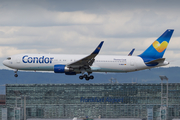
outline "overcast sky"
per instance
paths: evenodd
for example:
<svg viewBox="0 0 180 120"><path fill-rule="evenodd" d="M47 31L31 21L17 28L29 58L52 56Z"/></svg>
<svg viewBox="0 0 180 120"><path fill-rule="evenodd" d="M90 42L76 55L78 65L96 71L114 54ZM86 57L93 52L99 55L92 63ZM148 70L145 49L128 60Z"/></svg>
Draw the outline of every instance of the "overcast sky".
<svg viewBox="0 0 180 120"><path fill-rule="evenodd" d="M9 0L4 1L0 0L0 69L8 68L3 66L2 61L11 55L22 53L41 53L74 54L90 54L97 46L101 41L105 41L105 42L99 54L105 54L126 55L130 52L132 48L136 49L133 55L139 55L155 40L167 29L173 29L175 30L164 57L172 63L168 66L180 66L180 0L32 0L26 1L24 0L20 1L16 0L8 1Z"/></svg>

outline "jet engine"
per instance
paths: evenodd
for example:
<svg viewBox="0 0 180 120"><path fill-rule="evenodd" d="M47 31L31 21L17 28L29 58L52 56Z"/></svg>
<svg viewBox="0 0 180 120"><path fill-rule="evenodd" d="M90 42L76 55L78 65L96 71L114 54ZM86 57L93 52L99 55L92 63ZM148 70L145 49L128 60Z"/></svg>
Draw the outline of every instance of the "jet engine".
<svg viewBox="0 0 180 120"><path fill-rule="evenodd" d="M74 72L73 68L69 68L65 65L54 65L54 72L57 73L65 73L67 75L76 75L76 72Z"/></svg>

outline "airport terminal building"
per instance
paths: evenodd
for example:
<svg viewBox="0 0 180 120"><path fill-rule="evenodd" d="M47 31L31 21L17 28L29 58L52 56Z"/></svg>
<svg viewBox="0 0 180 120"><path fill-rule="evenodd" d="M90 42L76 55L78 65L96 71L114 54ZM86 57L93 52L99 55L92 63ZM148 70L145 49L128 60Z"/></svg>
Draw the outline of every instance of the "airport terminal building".
<svg viewBox="0 0 180 120"><path fill-rule="evenodd" d="M112 84L6 84L6 105L1 107L1 112L7 112L7 120L18 119L23 119L24 117L28 119L33 118L58 119L56 118L71 118L75 117L79 118L83 118L87 116L90 118L138 118L142 119L150 116L154 119L159 119L159 109L161 105L161 84L139 84L135 83L121 84L117 84ZM169 83L168 98L168 119L180 118L180 83ZM164 91L166 88L164 86Z"/></svg>

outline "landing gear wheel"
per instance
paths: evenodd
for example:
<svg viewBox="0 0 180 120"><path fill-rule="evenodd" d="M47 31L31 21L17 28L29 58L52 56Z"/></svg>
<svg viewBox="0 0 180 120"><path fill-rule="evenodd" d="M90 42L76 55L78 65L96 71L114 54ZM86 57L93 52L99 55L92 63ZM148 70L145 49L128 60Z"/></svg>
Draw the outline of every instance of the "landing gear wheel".
<svg viewBox="0 0 180 120"><path fill-rule="evenodd" d="M90 78L88 77L84 78L87 80L85 81L89 81Z"/></svg>
<svg viewBox="0 0 180 120"><path fill-rule="evenodd" d="M88 78L93 79L94 79L94 75L93 77L92 75Z"/></svg>
<svg viewBox="0 0 180 120"><path fill-rule="evenodd" d="M85 74L82 76L85 78L89 77Z"/></svg>
<svg viewBox="0 0 180 120"><path fill-rule="evenodd" d="M79 78L81 81L84 77L86 81L89 81L90 79L94 79L94 76L93 75L89 75L92 73L88 73L88 75L83 73L83 74L79 76Z"/></svg>
<svg viewBox="0 0 180 120"><path fill-rule="evenodd" d="M85 78L83 76L79 76L79 79L83 80L81 79Z"/></svg>
<svg viewBox="0 0 180 120"><path fill-rule="evenodd" d="M16 77L18 77L18 74L13 75Z"/></svg>

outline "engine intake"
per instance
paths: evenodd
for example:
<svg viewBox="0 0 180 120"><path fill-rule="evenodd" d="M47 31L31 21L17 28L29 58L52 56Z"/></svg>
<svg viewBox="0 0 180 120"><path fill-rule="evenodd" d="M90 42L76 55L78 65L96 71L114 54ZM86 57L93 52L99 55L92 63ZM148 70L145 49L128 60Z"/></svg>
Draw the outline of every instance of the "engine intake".
<svg viewBox="0 0 180 120"><path fill-rule="evenodd" d="M67 75L76 75L76 72L74 72L73 68L69 68L65 65L54 65L54 72L57 73L65 73Z"/></svg>

